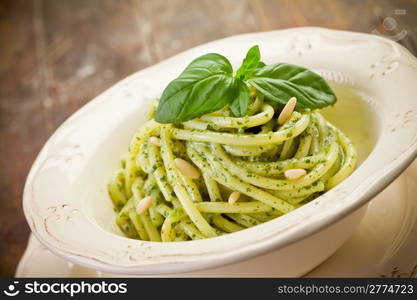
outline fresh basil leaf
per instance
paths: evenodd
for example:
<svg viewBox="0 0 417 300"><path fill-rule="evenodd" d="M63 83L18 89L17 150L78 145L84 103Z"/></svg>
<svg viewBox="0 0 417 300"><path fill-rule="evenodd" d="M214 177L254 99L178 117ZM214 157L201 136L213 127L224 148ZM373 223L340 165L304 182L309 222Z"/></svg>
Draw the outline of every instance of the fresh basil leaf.
<svg viewBox="0 0 417 300"><path fill-rule="evenodd" d="M294 95L297 99L297 107L302 110L315 109L321 108L333 104L337 101L336 96L325 80L319 75L305 68L290 64L278 63L265 66L257 70L248 81L253 86L268 98L278 103L285 104Z"/></svg>
<svg viewBox="0 0 417 300"><path fill-rule="evenodd" d="M214 53L210 53L197 58L189 64L179 77L170 82L163 92L158 107L155 117L155 120L160 123L177 123L187 121L207 113L213 112L222 108L233 100L236 94L235 83L232 75L233 71L230 63L224 56Z"/></svg>
<svg viewBox="0 0 417 300"><path fill-rule="evenodd" d="M266 65L263 61L259 61L258 66L257 64L257 69L259 69L265 67Z"/></svg>
<svg viewBox="0 0 417 300"><path fill-rule="evenodd" d="M233 113L236 117L242 117L246 115L247 114L249 99L249 90L246 84L242 81L237 79L236 82L236 92L237 94L230 107Z"/></svg>
<svg viewBox="0 0 417 300"><path fill-rule="evenodd" d="M235 76L237 79L244 80L250 77L255 70L259 67L260 59L260 54L259 47L260 46L256 45L252 47L251 47L247 53L245 58L242 63L242 64L237 71Z"/></svg>

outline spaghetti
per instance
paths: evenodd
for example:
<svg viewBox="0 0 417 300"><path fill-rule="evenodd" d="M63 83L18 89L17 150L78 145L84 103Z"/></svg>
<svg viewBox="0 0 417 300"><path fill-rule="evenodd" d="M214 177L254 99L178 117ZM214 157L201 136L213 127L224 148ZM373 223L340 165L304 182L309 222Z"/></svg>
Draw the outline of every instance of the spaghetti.
<svg viewBox="0 0 417 300"><path fill-rule="evenodd" d="M117 212L116 223L128 237L143 240L169 242L208 238L234 232L257 225L285 214L311 201L349 176L354 171L357 155L353 144L345 134L325 120L319 112L305 112L290 111L284 122L278 122L279 115L285 108L275 106L264 99L262 95L256 92L251 94L248 115L243 117L232 117L229 107L180 124L160 124L151 118L137 133L132 140L128 152L122 161L121 169L117 171L107 187Z"/></svg>

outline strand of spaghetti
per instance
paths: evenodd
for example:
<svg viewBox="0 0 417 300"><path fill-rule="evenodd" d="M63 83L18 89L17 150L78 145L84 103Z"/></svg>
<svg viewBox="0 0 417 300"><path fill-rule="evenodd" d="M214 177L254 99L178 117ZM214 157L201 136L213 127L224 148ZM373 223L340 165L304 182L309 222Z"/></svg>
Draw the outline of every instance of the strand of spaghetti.
<svg viewBox="0 0 417 300"><path fill-rule="evenodd" d="M182 124L187 128L203 130L210 128L220 129L229 128L241 129L253 127L264 124L273 118L274 112L273 108L269 105L264 105L261 112L255 115L251 116L239 117L217 116L203 116L199 119L190 120Z"/></svg>
<svg viewBox="0 0 417 300"><path fill-rule="evenodd" d="M265 213L253 213L248 215L250 216L258 221L262 223L269 221L278 217L271 214Z"/></svg>
<svg viewBox="0 0 417 300"><path fill-rule="evenodd" d="M320 135L318 130L315 124L313 122L310 127L312 139L311 144L309 151L309 154L314 154L319 152L320 150Z"/></svg>
<svg viewBox="0 0 417 300"><path fill-rule="evenodd" d="M201 156L192 146L186 148L189 156L198 167L209 174L211 177L223 185L235 191L238 191L264 203L284 213L288 213L294 209L292 205L254 186L236 178L218 162L212 158L214 157L206 152L206 162Z"/></svg>
<svg viewBox="0 0 417 300"><path fill-rule="evenodd" d="M171 180L174 191L182 206L185 211L195 225L205 236L210 237L216 236L215 230L211 227L200 213L196 208L191 199L185 187L183 182L180 177L179 173L173 161L173 155L170 143L170 134L172 125L166 125L161 128L161 155L165 165L166 170L168 170L172 177Z"/></svg>
<svg viewBox="0 0 417 300"><path fill-rule="evenodd" d="M226 232L230 233L242 230L244 228L226 219L220 215L215 215L213 218L213 223L220 229Z"/></svg>
<svg viewBox="0 0 417 300"><path fill-rule="evenodd" d="M325 182L327 185L328 180L336 174L340 169L343 163L343 159L344 153L343 154L343 149L339 144L339 148L338 157L336 161L332 167L322 176L321 181Z"/></svg>
<svg viewBox="0 0 417 300"><path fill-rule="evenodd" d="M149 241L150 239L145 227L140 216L136 213L134 208L131 208L129 211L129 217L134 226L134 227L138 234L140 239L142 240Z"/></svg>
<svg viewBox="0 0 417 300"><path fill-rule="evenodd" d="M196 203L195 205L200 212L213 213L239 213L243 214L254 213L271 212L274 208L264 203L259 201L239 202L232 204L225 202L208 202L204 202Z"/></svg>
<svg viewBox="0 0 417 300"><path fill-rule="evenodd" d="M132 197L133 197L136 204L137 204L138 201L144 197L143 190L144 184L145 182L143 178L141 177L136 177L132 185Z"/></svg>
<svg viewBox="0 0 417 300"><path fill-rule="evenodd" d="M263 153L259 157L267 161L274 161L278 157L278 153L282 150L283 144L274 144L272 149L267 151ZM259 161L258 157L255 157L254 161ZM252 157L251 159L253 159Z"/></svg>
<svg viewBox="0 0 417 300"><path fill-rule="evenodd" d="M284 160L292 157L294 152L296 151L297 142L297 137L285 141L279 157L280 160Z"/></svg>
<svg viewBox="0 0 417 300"><path fill-rule="evenodd" d="M257 114L252 116L238 117L231 117L209 116L202 116L201 120L208 122L210 124L215 124L216 127L223 128L248 128L258 126L264 124L270 120L271 120L274 114L274 110L269 104L264 104L262 107L261 112Z"/></svg>
<svg viewBox="0 0 417 300"><path fill-rule="evenodd" d="M210 124L199 119L192 119L194 120L190 120L183 123L184 127L184 128L188 129L201 130L207 130Z"/></svg>
<svg viewBox="0 0 417 300"><path fill-rule="evenodd" d="M128 153L125 163L125 167L124 172L125 173L124 180L125 193L127 197L131 197L131 185L135 177L137 172L141 170L136 166L136 157L132 156L132 154Z"/></svg>
<svg viewBox="0 0 417 300"><path fill-rule="evenodd" d="M256 219L261 222L265 222L269 220L273 219L282 215L282 213L281 213L276 210L275 211L265 212L256 213L252 213L248 214L250 216Z"/></svg>
<svg viewBox="0 0 417 300"><path fill-rule="evenodd" d="M151 196L152 198L152 203L148 210L151 222L155 227L159 227L163 222L163 218L155 209L155 205L157 204L158 200L161 196L161 192L159 189L156 179L153 175L154 174L149 174L147 179L144 184L143 188L144 196ZM137 205L139 201L137 201L135 205Z"/></svg>
<svg viewBox="0 0 417 300"><path fill-rule="evenodd" d="M167 217L162 225L161 230L161 238L162 242L170 242L174 240L175 238L175 229L173 228L173 224L178 221L178 219L174 217Z"/></svg>
<svg viewBox="0 0 417 300"><path fill-rule="evenodd" d="M154 206L155 204L153 203L151 207L148 209L151 221L154 226L158 228L159 227L163 224L164 220L164 219L155 208Z"/></svg>
<svg viewBox="0 0 417 300"><path fill-rule="evenodd" d="M140 238L135 228L130 219L129 217L127 221L123 226L120 227L120 228L125 235L130 238L136 239Z"/></svg>
<svg viewBox="0 0 417 300"><path fill-rule="evenodd" d="M226 215L240 225L248 228L257 225L261 223L261 222L257 220L257 219L245 214L226 214Z"/></svg>
<svg viewBox="0 0 417 300"><path fill-rule="evenodd" d="M139 149L139 152L137 156L136 162L136 166L138 167L146 173L148 174L152 172L152 171L149 159L149 144L150 144L148 140L145 140L141 145Z"/></svg>
<svg viewBox="0 0 417 300"><path fill-rule="evenodd" d="M301 206L300 205L299 203L307 199L310 199L308 198L312 196L310 195L305 195L307 196L295 197L291 198L287 200L286 201L291 204L297 208Z"/></svg>
<svg viewBox="0 0 417 300"><path fill-rule="evenodd" d="M221 128L236 128L241 129L247 127L247 128L257 126L256 124L260 125L265 123L264 118L270 116L270 119L274 116L274 111L272 107L268 108L262 105L263 103L263 95L255 96L255 100L250 102L248 109L247 117L241 118L230 117L226 110L222 109L216 112L207 114L199 119L198 118L182 123L187 128L192 128L196 129L205 130L210 126L220 129ZM255 114L262 107L264 111L251 118L248 118Z"/></svg>
<svg viewBox="0 0 417 300"><path fill-rule="evenodd" d="M296 158L301 158L307 156L309 152L312 141L313 138L311 134L310 127L308 127L305 132L302 133L300 137L299 144L298 148L294 156Z"/></svg>
<svg viewBox="0 0 417 300"><path fill-rule="evenodd" d="M219 132L195 130L177 129L173 129L172 133L174 138L184 140L216 143L231 145L262 145L274 143L281 143L300 134L305 130L309 123L310 116L293 113L291 118L282 128L275 132L271 132L266 134L258 134L254 135L246 134L236 134Z"/></svg>
<svg viewBox="0 0 417 300"><path fill-rule="evenodd" d="M157 242L161 241L161 237L159 232L152 222L148 211L147 211L139 216L149 237L149 240L152 241Z"/></svg>
<svg viewBox="0 0 417 300"><path fill-rule="evenodd" d="M328 123L329 127L336 132L337 136L337 140L343 148L345 154L344 159L345 157L343 164L338 172L332 177L328 180L327 187L329 189L337 185L346 178L353 172L356 165L357 159L357 153L355 148L352 143L343 132L336 128L332 124Z"/></svg>
<svg viewBox="0 0 417 300"><path fill-rule="evenodd" d="M132 196L118 213L116 217L116 223L117 225L122 227L123 226L127 223L129 219L129 215L128 214L130 209L134 207L134 199Z"/></svg>
<svg viewBox="0 0 417 300"><path fill-rule="evenodd" d="M127 197L126 196L124 187L125 179L125 174L123 170L118 170L108 184L108 192L110 197L113 202L114 206L118 209L119 209L125 205L127 201Z"/></svg>
<svg viewBox="0 0 417 300"><path fill-rule="evenodd" d="M253 96L255 100L251 102L250 103L248 109L248 115L253 115L259 111L260 108L261 110L262 105L264 102L264 95L262 94L260 94L255 91L253 94Z"/></svg>
<svg viewBox="0 0 417 300"><path fill-rule="evenodd" d="M197 228L189 219L187 220L182 220L178 225L179 228L188 236L193 240L202 239L206 238Z"/></svg>
<svg viewBox="0 0 417 300"><path fill-rule="evenodd" d="M169 216L172 209L164 203L158 203L156 206L156 208L161 215L163 215L166 219Z"/></svg>
<svg viewBox="0 0 417 300"><path fill-rule="evenodd" d="M142 190L143 196L153 196L153 194L155 191L159 191L159 189L158 189L155 177L151 174L149 174L144 183L143 186Z"/></svg>
<svg viewBox="0 0 417 300"><path fill-rule="evenodd" d="M216 181L214 180L206 174L204 172L203 177L204 181L206 185L207 190L209 195L210 200L214 202L221 201L222 201L222 196L220 192L219 188Z"/></svg>
<svg viewBox="0 0 417 300"><path fill-rule="evenodd" d="M176 230L175 237L174 241L185 241L189 238L188 237L184 231L180 229L178 225L177 225L175 229Z"/></svg>
<svg viewBox="0 0 417 300"><path fill-rule="evenodd" d="M198 187L195 182L191 179L187 177L182 174L180 174L180 177L184 184L187 191L191 198L193 202L198 202L202 201L202 197L199 191Z"/></svg>
<svg viewBox="0 0 417 300"><path fill-rule="evenodd" d="M329 131L325 120L323 116L319 113L313 113L312 115L313 121L317 128L319 133L319 144L320 148L323 148L326 142L326 140L328 136L328 131Z"/></svg>

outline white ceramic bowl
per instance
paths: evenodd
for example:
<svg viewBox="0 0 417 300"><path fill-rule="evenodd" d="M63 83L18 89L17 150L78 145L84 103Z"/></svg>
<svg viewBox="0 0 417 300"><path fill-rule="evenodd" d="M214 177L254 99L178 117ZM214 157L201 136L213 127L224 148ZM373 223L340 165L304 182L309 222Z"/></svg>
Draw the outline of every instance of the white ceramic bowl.
<svg viewBox="0 0 417 300"><path fill-rule="evenodd" d="M271 256L271 271L276 276L299 276L312 269L332 254L349 236L361 220L366 203L404 170L417 154L417 60L406 50L392 41L371 35L314 28L298 28L288 30L240 35L199 46L130 76L103 93L69 118L52 136L41 151L32 168L26 182L23 202L25 215L33 233L50 250L72 262L110 273L143 274L180 273L212 268L232 268L238 264L245 264L249 258L255 260L264 255ZM326 77L339 83L353 95L360 95L364 102L343 111L350 103L336 104L334 122L353 137L360 150L363 162L350 177L335 188L308 204L289 214L258 226L225 236L189 242L159 243L132 240L123 236L114 223L114 214L105 184L118 165L121 154L125 152L131 137L143 122L149 100L159 96L163 89L193 58L208 52L218 52L231 59L232 65L238 65L248 48L255 44L259 44L264 61L268 63L280 61L302 65L320 72ZM373 149L369 156L361 146L365 143L371 144ZM365 118L356 112L366 108L372 112ZM353 118L352 126L344 127L343 118Z"/></svg>

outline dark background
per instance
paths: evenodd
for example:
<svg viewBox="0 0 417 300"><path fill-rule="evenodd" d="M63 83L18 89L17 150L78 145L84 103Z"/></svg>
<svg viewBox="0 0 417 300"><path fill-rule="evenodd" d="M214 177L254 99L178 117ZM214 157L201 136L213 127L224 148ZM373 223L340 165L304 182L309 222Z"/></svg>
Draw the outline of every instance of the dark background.
<svg viewBox="0 0 417 300"><path fill-rule="evenodd" d="M41 147L56 128L71 114L94 97L121 79L134 72L196 45L235 34L302 26L317 26L393 36L405 29L408 34L399 41L415 55L417 54L417 1L393 0L191 0L0 0L0 276L13 276L16 265L26 246L29 230L23 215L21 201L24 182L31 165Z"/></svg>

